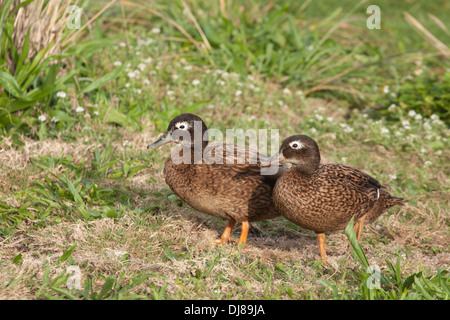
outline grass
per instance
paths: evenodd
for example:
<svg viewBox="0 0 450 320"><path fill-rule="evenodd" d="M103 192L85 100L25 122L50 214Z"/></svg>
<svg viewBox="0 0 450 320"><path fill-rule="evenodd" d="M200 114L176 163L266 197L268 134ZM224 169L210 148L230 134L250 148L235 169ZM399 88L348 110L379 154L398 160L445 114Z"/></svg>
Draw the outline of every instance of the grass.
<svg viewBox="0 0 450 320"><path fill-rule="evenodd" d="M36 61L30 80L11 73L0 59L1 146L0 151L0 298L5 299L256 299L260 300L311 299L448 299L449 229L449 130L447 96L449 60L401 17L406 10L444 43L449 44L448 34L430 16L443 20L450 9L446 3L418 3L379 4L382 11L382 30L366 30L365 3L343 2L342 7L319 2L249 1L244 8L227 1L221 9L219 2L177 1L170 5L158 0L151 7L142 2L123 2L110 6L80 33L81 38L69 45L62 56ZM165 184L162 169L171 147L150 152L144 147L165 130L172 116L189 111L200 115L210 128L279 129L281 138L300 132L318 140L324 162L346 163L377 177L393 194L408 200L404 206L393 208L365 230L360 243L354 241L351 226L345 232L327 234L328 265L318 262L318 248L314 234L280 218L253 224L247 249L237 249L235 245L215 246L212 242L224 229L226 222L193 210L174 195ZM86 18L95 16L103 7L85 6ZM368 266L379 267L379 287L368 285L378 279ZM70 286L78 269L81 280L78 287ZM17 91L4 84L17 83ZM16 63L24 60L17 52ZM11 20L2 25L11 28ZM237 229L231 236L237 241Z"/></svg>

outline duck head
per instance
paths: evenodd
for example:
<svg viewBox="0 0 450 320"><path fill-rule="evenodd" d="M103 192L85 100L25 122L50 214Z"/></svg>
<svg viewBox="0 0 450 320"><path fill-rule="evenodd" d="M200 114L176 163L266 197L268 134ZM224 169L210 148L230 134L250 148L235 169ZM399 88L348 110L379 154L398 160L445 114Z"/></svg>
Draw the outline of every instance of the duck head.
<svg viewBox="0 0 450 320"><path fill-rule="evenodd" d="M295 169L300 172L307 174L311 174L318 169L320 162L320 154L318 145L313 139L305 135L294 135L284 140L280 148L278 153L273 156L266 162L260 165L265 167L281 162L289 163Z"/></svg>
<svg viewBox="0 0 450 320"><path fill-rule="evenodd" d="M191 113L184 113L172 119L165 133L157 140L146 147L149 149L154 149L168 143L173 142L179 144L185 148L193 147L197 144L203 148L207 146L208 141L207 126L201 118Z"/></svg>

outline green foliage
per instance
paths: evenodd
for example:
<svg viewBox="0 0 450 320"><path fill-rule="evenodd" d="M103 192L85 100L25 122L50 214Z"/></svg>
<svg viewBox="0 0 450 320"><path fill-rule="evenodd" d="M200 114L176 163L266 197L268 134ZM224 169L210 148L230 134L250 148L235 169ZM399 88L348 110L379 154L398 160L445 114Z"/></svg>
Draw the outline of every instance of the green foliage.
<svg viewBox="0 0 450 320"><path fill-rule="evenodd" d="M390 118L397 121L402 120L397 117L392 117L392 113L385 111L390 105L394 104L406 111L413 111L425 117L429 117L433 115L437 116L443 120L448 125L450 125L450 71L439 75L420 75L414 78L407 80L400 85L395 95L386 95L375 101L385 107L384 114Z"/></svg>
<svg viewBox="0 0 450 320"><path fill-rule="evenodd" d="M142 275L137 275L128 280L127 284L123 283L124 272L117 278L113 276L103 277L104 281L99 291L95 289L93 279L89 277L85 278L83 289L72 288L74 289L68 289L67 284L72 274L65 270L61 272L53 278L50 277L51 266L49 262L45 261L43 265L44 271L42 283L35 296L36 299L59 300L63 299L74 300L134 300L147 298L145 294L133 294L129 293L130 290L140 285L146 281L151 273L146 273ZM161 298L164 292L156 291ZM10 285L14 285L14 281ZM157 286L153 286L154 290Z"/></svg>
<svg viewBox="0 0 450 320"><path fill-rule="evenodd" d="M24 203L19 207L12 206L0 202L0 235L6 236L24 221L30 219L36 221L35 226L43 226L53 222L59 222L74 214L79 217L88 220L106 217L111 218L117 218L121 216L124 209L120 206L116 209L118 200L126 204L127 196L121 188L101 186L103 179L127 179L147 167L138 161L126 157L118 158L110 145L102 150L94 149L92 161L83 161L75 164L72 157L55 157L43 156L35 160L35 165L42 170L48 172L43 181L37 181L22 194L16 195ZM57 175L51 171L60 165L65 173Z"/></svg>
<svg viewBox="0 0 450 320"><path fill-rule="evenodd" d="M195 16L211 49L185 56L196 64L206 65L210 64L217 68L230 72L235 72L244 76L251 74L258 74L268 78L275 79L284 85L297 85L305 91L324 82L331 82L333 78L336 85L346 85L360 76L350 71L363 65L361 61L373 63L379 59L379 55L366 55L367 49L358 44L343 46L338 43L339 36L333 37L338 29L342 20L348 19L358 6L344 13L341 7L336 8L324 19L310 24L300 3L294 2L273 3L250 2L242 4L232 3L227 7L227 16L223 15L217 7L208 14ZM161 4L161 8L186 30L197 42L205 42L194 26L186 22L182 4L168 8ZM197 6L199 11L202 4L194 2L192 6Z"/></svg>
<svg viewBox="0 0 450 320"><path fill-rule="evenodd" d="M12 37L16 13L18 9L29 4L30 1L23 2L19 5L8 15L8 12L13 5L13 1L7 0L0 10L0 82L1 86L0 95L0 128L21 130L25 127L32 128L36 121L26 121L26 118L33 113L33 106L39 104L46 108L50 105L52 95L73 73L57 78L57 74L61 70L63 66L59 60L60 56L50 56L45 58L45 56L54 44L53 42L48 46L40 51L31 59L28 58L30 42L30 32L27 33L22 48L15 48ZM14 70L8 69L8 57L12 60Z"/></svg>
<svg viewBox="0 0 450 320"><path fill-rule="evenodd" d="M262 0L245 2L226 1L226 14L221 13L218 1L186 1L211 47L206 49L205 42L180 1L156 1L153 6L162 16L152 16L146 10L128 11L127 6L115 6L89 28L89 35L68 49L63 56L44 58L47 47L31 62L25 58L30 45L28 33L22 51L12 46L13 17L6 18L6 9L0 9L2 32L0 39L0 129L5 136L0 151L21 153L22 134L35 139L56 139L55 143L75 141L84 152L65 150L63 155L44 155L27 140L25 153L37 151L21 168L4 160L0 164L5 180L0 198L0 237L15 253L0 259L0 265L10 267L8 280L0 289L10 290L19 283L38 299L216 299L448 299L449 276L446 270L407 272L401 257L394 263L388 260L378 279L351 227L346 229L355 259L338 258L339 268L332 271L309 255L288 259L276 249L263 258L255 257L253 251L237 250L231 246L212 249L185 232L184 218L201 226L189 229L197 233L202 228L221 231L223 222L185 207L180 199L161 184L160 170L167 155L164 151L145 151L146 140L165 130L169 121L180 112L200 113L211 128L280 128L280 138L299 132L318 138L328 160L365 169L389 186L393 194L408 198L411 212L395 211L399 215L383 217L401 222L440 224L445 207L448 131L441 119L448 121L448 72L435 76L431 58L424 54L424 72L412 78L401 77L403 67L426 51L425 43L414 43L423 51L414 56L399 56L394 61L386 58L395 53L384 41L400 45L407 34L369 33L377 42L365 41L364 19L350 20L352 12L311 1L310 6L320 6L323 12L316 17L302 10L303 2ZM77 251L88 250L103 254L112 245L103 240L103 233L91 234L91 227L104 224L93 219L109 219L113 226L105 236L131 250L108 267L108 274L84 258L79 263L85 277L81 289L69 289L66 284L70 274L60 268L74 264ZM25 235L45 237L46 227L70 227L81 222L90 238L74 242L72 236L56 256L41 250ZM281 219L260 223L262 237L295 236L291 229L304 233L297 227ZM375 95L373 102L388 108L372 114L349 107L348 99L339 92L350 93L350 97L365 102L360 93ZM44 257L42 278L23 273L16 277L16 270L25 267L31 256ZM375 255L384 249L386 239L368 239L363 241ZM163 271L178 273L171 277L141 270L145 265L161 264ZM135 233L151 231L146 239L125 239L123 228ZM6 67L5 54L10 49L17 69L13 73ZM446 251L434 241L432 249L418 247L413 250L431 250L430 256ZM169 17L193 38L198 47L168 21ZM319 96L315 88L332 101L316 103L310 96ZM125 140L136 133L134 129L141 130L136 139L142 146L134 146ZM380 95L380 86L390 85L390 93ZM422 216L412 216L419 200ZM149 31L149 24L161 27L161 33ZM88 17L96 10L95 5L85 11ZM351 2L347 7L361 11ZM382 12L385 18L392 12Z"/></svg>
<svg viewBox="0 0 450 320"><path fill-rule="evenodd" d="M427 277L424 276L422 271L406 276L402 275L400 259L399 257L395 265L389 261L386 261L389 269L386 271L381 271L379 267L374 266L370 266L368 261L360 244L356 239L356 234L353 228L353 218L346 228L345 233L353 249L354 260L361 264L361 268L355 272L360 281L356 289L345 288L341 288L335 283L328 281L321 281L326 287L332 289L334 299L352 299L375 300L401 300L416 299L434 300L438 299L447 300L450 298L450 278L446 270L437 270L435 275Z"/></svg>

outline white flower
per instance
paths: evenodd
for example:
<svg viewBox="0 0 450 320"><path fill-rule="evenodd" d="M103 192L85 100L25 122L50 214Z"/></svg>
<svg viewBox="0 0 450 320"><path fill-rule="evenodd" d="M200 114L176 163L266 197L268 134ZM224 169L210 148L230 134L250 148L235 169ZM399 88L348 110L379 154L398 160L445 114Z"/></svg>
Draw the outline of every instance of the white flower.
<svg viewBox="0 0 450 320"><path fill-rule="evenodd" d="M421 68L417 68L414 70L414 74L417 76L418 76L423 73L423 70Z"/></svg>
<svg viewBox="0 0 450 320"><path fill-rule="evenodd" d="M406 129L411 129L409 120L402 120L401 122L403 127Z"/></svg>
<svg viewBox="0 0 450 320"><path fill-rule="evenodd" d="M192 83L195 87L196 86L200 84L200 80L196 79L192 81Z"/></svg>
<svg viewBox="0 0 450 320"><path fill-rule="evenodd" d="M96 110L92 113L96 116L100 115L99 114L99 111Z"/></svg>
<svg viewBox="0 0 450 320"><path fill-rule="evenodd" d="M185 70L191 70L192 69L192 65L188 65L183 68Z"/></svg>
<svg viewBox="0 0 450 320"><path fill-rule="evenodd" d="M353 132L353 128L349 126L345 128L344 127L344 131L347 133Z"/></svg>
<svg viewBox="0 0 450 320"><path fill-rule="evenodd" d="M151 82L149 81L151 80L145 79L143 80L143 84L148 85L150 85Z"/></svg>
<svg viewBox="0 0 450 320"><path fill-rule="evenodd" d="M388 111L390 112L394 111L394 109L398 106L396 104L392 104L388 107Z"/></svg>
<svg viewBox="0 0 450 320"><path fill-rule="evenodd" d="M408 113L408 114L410 117L414 117L416 114L417 113L413 110L410 110Z"/></svg>
<svg viewBox="0 0 450 320"><path fill-rule="evenodd" d="M43 122L47 120L45 119L47 119L45 115L41 115L38 117L39 121Z"/></svg>
<svg viewBox="0 0 450 320"><path fill-rule="evenodd" d="M137 94L141 94L142 92L142 90L138 88L133 88L133 91Z"/></svg>
<svg viewBox="0 0 450 320"><path fill-rule="evenodd" d="M118 46L122 47L126 47L126 43L124 42L122 42L118 44L120 45Z"/></svg>
<svg viewBox="0 0 450 320"><path fill-rule="evenodd" d="M149 58L144 59L144 63L149 64L152 62L152 58L151 57L147 57Z"/></svg>
<svg viewBox="0 0 450 320"><path fill-rule="evenodd" d="M225 81L218 79L216 82L216 84L224 86L226 84Z"/></svg>
<svg viewBox="0 0 450 320"><path fill-rule="evenodd" d="M60 98L66 98L66 93L64 91L60 91L58 92L57 92L56 96Z"/></svg>
<svg viewBox="0 0 450 320"><path fill-rule="evenodd" d="M284 88L283 90L283 94L287 95L291 95L292 93L290 89L288 88Z"/></svg>
<svg viewBox="0 0 450 320"><path fill-rule="evenodd" d="M297 90L295 93L296 96L303 96L303 94L304 94L302 90Z"/></svg>
<svg viewBox="0 0 450 320"><path fill-rule="evenodd" d="M351 127L346 123L341 123L340 125L344 130L344 132L348 133L353 132L353 128Z"/></svg>
<svg viewBox="0 0 450 320"><path fill-rule="evenodd" d="M161 29L159 28L154 28L150 31L154 34L157 34L161 33Z"/></svg>
<svg viewBox="0 0 450 320"><path fill-rule="evenodd" d="M413 118L416 120L421 120L422 119L422 115L420 114L415 114L417 115Z"/></svg>
<svg viewBox="0 0 450 320"><path fill-rule="evenodd" d="M433 163L430 161L425 161L424 166L425 167L427 167L431 165Z"/></svg>
<svg viewBox="0 0 450 320"><path fill-rule="evenodd" d="M380 131L381 131L382 134L388 134L389 133L389 129L385 127L382 127Z"/></svg>
<svg viewBox="0 0 450 320"><path fill-rule="evenodd" d="M172 74L172 76L171 76L173 80L176 80L180 77L176 74Z"/></svg>
<svg viewBox="0 0 450 320"><path fill-rule="evenodd" d="M84 112L84 108L80 106L76 106L78 107L75 109L75 112L79 113Z"/></svg>
<svg viewBox="0 0 450 320"><path fill-rule="evenodd" d="M319 114L315 114L315 118L320 121L321 121L325 118L323 116Z"/></svg>
<svg viewBox="0 0 450 320"><path fill-rule="evenodd" d="M122 62L120 61L116 61L112 64L115 66L121 66L122 64Z"/></svg>
<svg viewBox="0 0 450 320"><path fill-rule="evenodd" d="M383 93L389 93L389 86L387 85L383 86L382 89Z"/></svg>
<svg viewBox="0 0 450 320"><path fill-rule="evenodd" d="M235 92L235 96L239 96L243 93L242 90L238 90Z"/></svg>
<svg viewBox="0 0 450 320"><path fill-rule="evenodd" d="M311 134L312 133L313 134L317 133L317 129L313 127L310 129Z"/></svg>
<svg viewBox="0 0 450 320"><path fill-rule="evenodd" d="M430 119L434 121L439 120L440 120L439 116L435 114L432 114L430 117Z"/></svg>
<svg viewBox="0 0 450 320"><path fill-rule="evenodd" d="M124 146L122 147L131 147L132 146L132 142L131 144L128 140L124 140L122 145Z"/></svg>
<svg viewBox="0 0 450 320"><path fill-rule="evenodd" d="M140 65L139 63L137 67L142 71L144 71L144 70L146 66L144 63L140 63Z"/></svg>
<svg viewBox="0 0 450 320"><path fill-rule="evenodd" d="M140 77L140 71L138 70L133 70L128 73L128 77L132 79L135 78L139 79Z"/></svg>
<svg viewBox="0 0 450 320"><path fill-rule="evenodd" d="M229 74L230 77L234 79L238 79L240 76L238 73L234 72L233 72Z"/></svg>
<svg viewBox="0 0 450 320"><path fill-rule="evenodd" d="M127 254L129 254L125 251L114 251L115 256L119 258L121 258Z"/></svg>
<svg viewBox="0 0 450 320"><path fill-rule="evenodd" d="M394 174L390 174L392 175L389 175L389 177L392 181L393 180L397 179L397 176Z"/></svg>
<svg viewBox="0 0 450 320"><path fill-rule="evenodd" d="M169 90L165 93L169 96L173 96L174 95L174 91L170 90Z"/></svg>
<svg viewBox="0 0 450 320"><path fill-rule="evenodd" d="M333 117L328 117L326 118L328 122L333 122Z"/></svg>
<svg viewBox="0 0 450 320"><path fill-rule="evenodd" d="M130 83L126 83L125 86L126 88L130 87Z"/></svg>
<svg viewBox="0 0 450 320"><path fill-rule="evenodd" d="M59 119L58 118L54 116L53 118L52 116L51 122L55 123L59 122Z"/></svg>

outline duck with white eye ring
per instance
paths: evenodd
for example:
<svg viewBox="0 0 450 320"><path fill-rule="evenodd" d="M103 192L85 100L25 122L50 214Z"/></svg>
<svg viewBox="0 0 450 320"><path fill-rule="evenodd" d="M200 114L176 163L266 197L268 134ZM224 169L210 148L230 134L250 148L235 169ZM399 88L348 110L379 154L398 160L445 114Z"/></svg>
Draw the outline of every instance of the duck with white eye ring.
<svg viewBox="0 0 450 320"><path fill-rule="evenodd" d="M213 216L228 220L228 224L220 238L214 241L218 244L223 244L231 241L231 232L236 222L242 222L242 229L238 245L246 245L250 222L275 218L280 215L274 207L272 200L272 191L277 178L288 169L282 165L275 174L267 175L261 175L260 162L269 160L267 156L245 147L220 143L208 144L206 125L201 118L193 114L187 113L178 116L171 120L166 131L158 140L147 146L150 150L168 143L173 142L179 145L171 153L186 153L192 161L188 163L175 163L171 156L167 160L164 167L165 181L172 191L188 204L199 211ZM206 148L213 150L219 157L228 158L230 147L232 151L233 162L224 161L220 163L214 163L206 162L202 155L200 163L194 161L199 152L205 155ZM200 150L196 150L195 125L200 125L200 133L202 138ZM257 159L257 163L252 163L249 159Z"/></svg>
<svg viewBox="0 0 450 320"><path fill-rule="evenodd" d="M325 232L344 230L352 218L356 221L354 227L359 241L364 223L372 222L394 205L403 205L403 199L391 196L376 179L354 168L338 164L321 164L320 152L317 143L310 137L303 135L294 135L284 140L277 154L260 166L267 166L282 162L291 164L291 168L278 179L275 185L273 193L273 202L281 215L303 228L316 231L318 238L321 260L327 262L327 257L325 247Z"/></svg>

